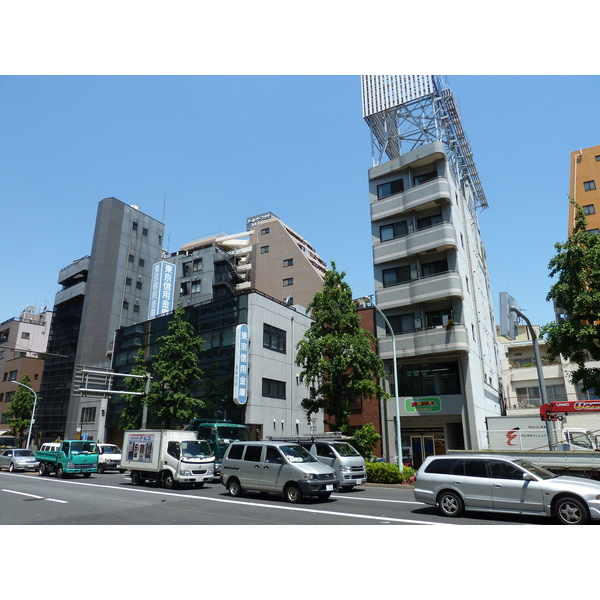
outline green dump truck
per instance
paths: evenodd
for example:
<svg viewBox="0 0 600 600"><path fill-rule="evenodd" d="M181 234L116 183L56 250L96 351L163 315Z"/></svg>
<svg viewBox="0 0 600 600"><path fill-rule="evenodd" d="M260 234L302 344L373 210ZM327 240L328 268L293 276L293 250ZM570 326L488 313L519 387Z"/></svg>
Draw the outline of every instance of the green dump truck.
<svg viewBox="0 0 600 600"><path fill-rule="evenodd" d="M74 474L82 474L85 478L98 471L99 450L96 442L85 440L65 440L59 443L44 444L40 450L36 452L36 460L39 461L38 472L42 477L54 472L59 479Z"/></svg>

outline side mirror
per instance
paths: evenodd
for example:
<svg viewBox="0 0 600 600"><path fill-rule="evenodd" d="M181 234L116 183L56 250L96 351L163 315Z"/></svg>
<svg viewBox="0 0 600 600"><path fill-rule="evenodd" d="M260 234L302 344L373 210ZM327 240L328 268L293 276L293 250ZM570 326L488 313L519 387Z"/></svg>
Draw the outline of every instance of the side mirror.
<svg viewBox="0 0 600 600"><path fill-rule="evenodd" d="M531 474L527 472L526 471L523 475L523 480L528 481L535 481L535 477Z"/></svg>

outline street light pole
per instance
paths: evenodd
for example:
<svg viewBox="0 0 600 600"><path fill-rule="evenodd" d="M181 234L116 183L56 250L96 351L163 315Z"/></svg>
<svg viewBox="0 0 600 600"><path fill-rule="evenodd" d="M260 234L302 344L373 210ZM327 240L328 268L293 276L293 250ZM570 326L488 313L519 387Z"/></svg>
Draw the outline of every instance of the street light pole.
<svg viewBox="0 0 600 600"><path fill-rule="evenodd" d="M30 441L34 422L34 418L36 407L38 397L36 392L30 387L20 382L16 381L12 381L12 383L19 385L26 388L34 394L34 403L30 423L28 435L26 448L29 448Z"/></svg>
<svg viewBox="0 0 600 600"><path fill-rule="evenodd" d="M404 468L402 457L402 444L401 437L400 414L400 406L398 390L397 363L395 334L389 321L385 315L373 300L372 298L364 296L362 301L370 302L377 311L383 318L389 329L392 340L393 366L394 382L395 402L397 437L397 446L398 466L401 474L403 472Z"/></svg>

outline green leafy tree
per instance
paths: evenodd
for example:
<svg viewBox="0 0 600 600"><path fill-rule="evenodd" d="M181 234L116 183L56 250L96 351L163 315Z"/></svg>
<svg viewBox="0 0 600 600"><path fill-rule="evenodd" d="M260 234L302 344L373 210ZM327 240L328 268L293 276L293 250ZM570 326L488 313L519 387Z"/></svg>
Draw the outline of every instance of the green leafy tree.
<svg viewBox="0 0 600 600"><path fill-rule="evenodd" d="M550 276L557 276L557 281L552 286L547 298L563 311L567 318L544 326L541 330L547 343L547 356L556 357L560 354L576 365L576 370L572 372L572 383L581 383L584 390L594 390L600 393L600 369L585 366L586 360L600 360L600 235L586 230L587 224L583 210L579 205L572 201L575 206L575 221L572 234L565 243L554 244L558 254L549 262Z"/></svg>
<svg viewBox="0 0 600 600"><path fill-rule="evenodd" d="M314 320L298 344L296 364L301 367L300 380L315 386L315 398L304 398L301 405L310 414L322 409L326 415L333 417L333 425L342 431L348 424L351 402L358 395L368 400L385 398L389 396L378 383L384 376L384 365L373 349L374 336L362 327L349 285L343 280L345 272L339 273L332 261L331 269L326 273L322 291L316 293L308 307Z"/></svg>
<svg viewBox="0 0 600 600"><path fill-rule="evenodd" d="M29 376L25 375L21 381L22 385L17 386L17 388L5 413L9 420L8 424L10 434L18 438L20 445L24 441L27 435L26 433L30 427L33 407L35 398L33 393L23 385L30 386L31 382Z"/></svg>
<svg viewBox="0 0 600 600"><path fill-rule="evenodd" d="M189 421L205 404L201 399L192 397L192 388L202 377L203 373L198 364L200 356L204 349L202 339L197 336L192 325L183 319L185 312L179 304L168 327L168 334L158 339L159 350L152 360L152 372L153 378L147 400L150 409L160 423L167 428Z"/></svg>
<svg viewBox="0 0 600 600"><path fill-rule="evenodd" d="M375 457L374 450L378 443L381 441L382 437L376 430L373 423L365 423L364 425L358 428L353 428L349 432L355 439L354 445L363 457L368 461L372 461Z"/></svg>
<svg viewBox="0 0 600 600"><path fill-rule="evenodd" d="M121 429L128 430L141 428L142 424L142 415L145 401L146 401L145 395L123 395L125 405L119 417L119 425ZM140 394L144 394L146 386L146 379L134 378L124 378L125 389L130 392L135 392ZM148 367L146 363L144 350L140 347L135 365L132 369L130 374L135 375L146 375L148 371Z"/></svg>

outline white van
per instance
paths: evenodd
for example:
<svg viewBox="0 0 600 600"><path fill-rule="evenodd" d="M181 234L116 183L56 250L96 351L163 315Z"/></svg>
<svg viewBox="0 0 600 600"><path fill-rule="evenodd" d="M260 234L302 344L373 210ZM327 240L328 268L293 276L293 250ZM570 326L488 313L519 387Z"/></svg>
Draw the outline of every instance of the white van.
<svg viewBox="0 0 600 600"><path fill-rule="evenodd" d="M124 473L125 469L120 469L120 464L122 456L122 452L120 448L114 444L98 443L99 452L98 471L100 473L109 470L119 470L119 472Z"/></svg>
<svg viewBox="0 0 600 600"><path fill-rule="evenodd" d="M233 442L228 448L222 462L221 483L226 486L230 495L239 496L245 491L252 491L281 494L288 502L295 503L300 502L304 496L315 496L323 500L328 499L332 493L338 489L338 479L334 469L318 461L313 455L300 445L295 443L262 440L254 442Z"/></svg>

